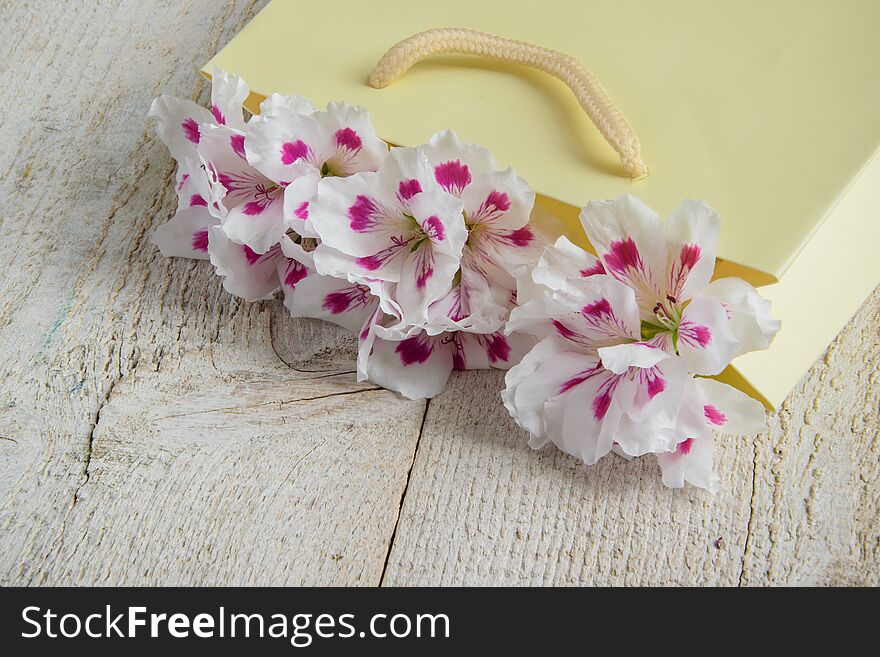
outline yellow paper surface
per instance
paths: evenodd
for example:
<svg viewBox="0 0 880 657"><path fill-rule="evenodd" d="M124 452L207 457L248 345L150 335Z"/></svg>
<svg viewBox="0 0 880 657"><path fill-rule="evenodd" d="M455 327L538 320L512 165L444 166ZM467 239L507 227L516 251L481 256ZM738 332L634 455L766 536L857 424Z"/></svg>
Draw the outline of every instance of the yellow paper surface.
<svg viewBox="0 0 880 657"><path fill-rule="evenodd" d="M243 76L255 92L248 105L255 110L261 97L273 92L302 94L318 105L339 99L369 108L379 136L402 146L422 143L438 130L451 127L464 139L489 147L502 165L512 165L564 219L570 235L584 244L575 210L589 201L633 192L666 215L685 197L705 198L722 216L719 272L739 274L758 285L782 279L770 292L783 325L776 349L734 363L766 402L776 406L880 279L876 256L867 253L868 232L876 245L878 217L868 190L848 199L857 187L880 187L880 172L866 168L880 145L880 38L880 3L875 0L773 0L717 0L709 4L696 0L608 0L513 3L503 0L446 0L441 3L337 0L331 5L296 0L275 0L209 63ZM564 84L538 71L467 56L441 56L418 64L390 87L375 91L366 82L372 67L391 44L421 30L445 26L469 27L536 43L576 56L595 74L638 133L651 176L635 184L625 177L615 152L603 140ZM823 290L834 293L833 309L815 313L803 309L820 278ZM786 279L809 244L812 264L822 263L822 273L802 270ZM824 227L822 243L810 241Z"/></svg>

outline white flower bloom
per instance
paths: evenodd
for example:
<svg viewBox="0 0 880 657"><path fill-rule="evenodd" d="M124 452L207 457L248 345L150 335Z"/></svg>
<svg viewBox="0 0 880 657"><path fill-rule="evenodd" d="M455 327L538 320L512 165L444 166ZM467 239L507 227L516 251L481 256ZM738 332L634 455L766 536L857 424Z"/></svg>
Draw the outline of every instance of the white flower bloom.
<svg viewBox="0 0 880 657"><path fill-rule="evenodd" d="M220 222L207 207L210 196L210 185L200 164L187 160L179 164L177 176L178 210L173 218L157 228L151 239L165 257L182 257L200 259L208 259L208 229Z"/></svg>
<svg viewBox="0 0 880 657"><path fill-rule="evenodd" d="M326 178L322 180L318 195L310 210L312 224L322 241L313 255L319 273L361 281L371 280L393 283L392 291L403 313L401 320L409 325L423 325L427 320L427 308L450 291L457 271L467 233L464 223L461 201L443 191L433 180L426 158L417 149L399 148L392 151L378 172L357 174L346 178Z"/></svg>
<svg viewBox="0 0 880 657"><path fill-rule="evenodd" d="M712 471L713 430L754 433L764 426L764 410L760 403L726 385L693 374L718 374L738 353L767 346L780 325L769 316L769 304L741 279L722 279L711 283L719 218L702 202L683 202L664 228L659 218L637 198L623 197L617 200L590 204L581 214L586 229L599 254L598 260L563 237L545 249L534 268L517 271L519 306L512 311L506 330L528 332L543 340L507 374L503 401L518 424L530 432L533 448L552 442L564 451L592 464L611 450L628 457L657 453L667 486L681 486L686 482L714 490L717 480Z"/></svg>
<svg viewBox="0 0 880 657"><path fill-rule="evenodd" d="M212 73L212 106L210 110L202 107L190 100L163 95L153 101L148 115L157 119L157 133L172 155L179 163L186 161L198 161L196 150L201 138L201 125L223 125L239 131L244 129L242 105L250 93L244 81L215 67Z"/></svg>
<svg viewBox="0 0 880 657"><path fill-rule="evenodd" d="M359 172L376 171L389 152L387 145L376 136L367 111L360 107L353 107L343 103L330 103L325 111L315 111L305 99L286 99L277 96L269 98L261 107L261 114L251 121L247 131L246 148L248 160L267 177L284 188L284 224L303 236L317 237L309 222L309 205L323 177L344 177Z"/></svg>
<svg viewBox="0 0 880 657"><path fill-rule="evenodd" d="M767 306L754 291L745 292L744 283L714 283L711 291L707 289L714 269L716 246L720 224L719 216L702 201L684 201L670 216L665 226L657 214L635 196L623 196L617 199L590 203L581 211L581 222L607 273L633 289L641 311L643 337L684 359L690 371L703 375L719 374L734 357L758 345L768 345L780 325L769 317Z"/></svg>
<svg viewBox="0 0 880 657"><path fill-rule="evenodd" d="M516 285L513 273L518 266L535 262L543 245L529 222L535 198L534 191L511 169L499 170L491 153L485 148L463 142L451 131L447 130L436 134L420 149L427 157L435 182L448 193L462 200L468 237L464 247L457 281L447 298L438 302L430 313L428 328L444 327L449 330L465 330L483 332L498 330L507 317Z"/></svg>
<svg viewBox="0 0 880 657"><path fill-rule="evenodd" d="M506 331L525 331L545 339L507 374L503 400L513 418L532 434L531 446L538 448L551 441L565 451L592 464L609 452L615 443L630 456L673 449L679 441L675 428L686 372L683 362L658 347L639 341L639 312L632 289L606 275L595 275L567 283L563 291L549 292L514 310Z"/></svg>

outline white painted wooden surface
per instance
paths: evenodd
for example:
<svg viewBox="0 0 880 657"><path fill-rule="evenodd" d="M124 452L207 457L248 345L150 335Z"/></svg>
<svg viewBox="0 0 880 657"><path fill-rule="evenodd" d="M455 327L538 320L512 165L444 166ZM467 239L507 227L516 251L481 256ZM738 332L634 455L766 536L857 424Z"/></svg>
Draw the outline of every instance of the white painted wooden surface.
<svg viewBox="0 0 880 657"><path fill-rule="evenodd" d="M446 393L426 405L353 380L354 340L332 325L289 319L279 301L248 305L227 297L206 263L163 260L149 243L150 230L173 214L173 164L143 120L151 98L162 91L205 101L207 88L193 73L262 7L263 1L221 0L95 2L0 2L0 108L0 584L14 584L801 584L880 584L880 290L876 291L788 400L766 436L724 438L717 463L724 483L720 495L665 490L653 462L609 459L591 470L552 450L532 453L498 401L501 372L455 374Z"/></svg>

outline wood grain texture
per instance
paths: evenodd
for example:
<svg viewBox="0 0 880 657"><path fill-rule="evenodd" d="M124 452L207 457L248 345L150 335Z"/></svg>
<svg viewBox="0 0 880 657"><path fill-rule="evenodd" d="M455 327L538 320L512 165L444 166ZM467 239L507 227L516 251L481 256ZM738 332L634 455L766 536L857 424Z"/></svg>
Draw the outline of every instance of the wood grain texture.
<svg viewBox="0 0 880 657"><path fill-rule="evenodd" d="M759 439L725 437L717 459L723 490L718 496L662 488L654 462L609 459L590 469L555 451L532 452L499 403L500 371L455 374L446 392L426 406L353 380L354 338L329 324L289 318L280 302L245 304L226 295L207 263L164 260L148 241L152 230L174 213L173 163L144 120L151 98L164 91L206 102L209 89L193 73L266 3L241 0L0 3L0 41L5 47L0 83L0 280L0 584L727 584L880 584L880 291L874 293Z"/></svg>
<svg viewBox="0 0 880 657"><path fill-rule="evenodd" d="M0 127L2 192L0 328L0 584L376 584L380 580L425 407L353 380L354 337L329 324L291 320L280 303L246 304L228 297L207 263L164 260L149 242L150 230L174 213L173 164L144 121L151 98L163 91L206 101L207 86L192 74L259 9L260 2L130 2L85 3L3 3L0 40L13 50L4 63L3 106L9 108Z"/></svg>

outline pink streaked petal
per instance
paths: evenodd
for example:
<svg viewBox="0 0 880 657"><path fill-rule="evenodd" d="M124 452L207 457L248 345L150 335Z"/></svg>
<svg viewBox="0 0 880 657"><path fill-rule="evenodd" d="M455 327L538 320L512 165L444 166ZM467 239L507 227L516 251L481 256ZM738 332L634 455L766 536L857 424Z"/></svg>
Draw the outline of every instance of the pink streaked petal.
<svg viewBox="0 0 880 657"><path fill-rule="evenodd" d="M308 210L309 206L309 202L305 201L296 208L293 213L295 217L304 221L309 219L309 212Z"/></svg>
<svg viewBox="0 0 880 657"><path fill-rule="evenodd" d="M348 150L357 152L362 148L363 143L356 131L351 128L347 127L336 131L334 135L335 142L337 146Z"/></svg>
<svg viewBox="0 0 880 657"><path fill-rule="evenodd" d="M206 208L199 206L185 208L177 212L171 220L158 227L152 237L152 241L159 249L164 257L182 257L198 259L207 259L208 233L208 228L219 222Z"/></svg>
<svg viewBox="0 0 880 657"><path fill-rule="evenodd" d="M691 451L693 447L694 442L695 438L688 438L677 445L675 453L680 456L688 455Z"/></svg>
<svg viewBox="0 0 880 657"><path fill-rule="evenodd" d="M191 243L194 250L201 251L207 253L208 249L208 228L194 232Z"/></svg>
<svg viewBox="0 0 880 657"><path fill-rule="evenodd" d="M731 325L724 308L720 302L707 296L699 295L691 300L684 310L678 330L678 339L677 346L679 354L695 374L709 376L720 373L740 351L741 345L732 332Z"/></svg>
<svg viewBox="0 0 880 657"><path fill-rule="evenodd" d="M535 234L531 227L527 225L519 229L512 231L501 230L496 232L490 236L494 241L503 243L514 247L523 248L532 245L535 241Z"/></svg>
<svg viewBox="0 0 880 657"><path fill-rule="evenodd" d="M187 140L196 145L198 145L201 137L198 123L192 118L186 118L181 124L181 128Z"/></svg>
<svg viewBox="0 0 880 657"><path fill-rule="evenodd" d="M686 243L681 246L678 254L671 260L668 274L667 291L668 295L677 300L681 299L683 289L691 270L695 268L701 257L701 249L699 245L692 243Z"/></svg>
<svg viewBox="0 0 880 657"><path fill-rule="evenodd" d="M716 247L720 229L720 218L716 212L704 202L696 200L684 200L671 214L665 225L665 232L668 242L667 295L681 301L688 300L701 293L709 283L715 267Z"/></svg>
<svg viewBox="0 0 880 657"><path fill-rule="evenodd" d="M295 140L297 141L283 143L280 152L280 158L283 165L290 165L301 159L308 157L310 150L308 146L301 140Z"/></svg>
<svg viewBox="0 0 880 657"><path fill-rule="evenodd" d="M633 288L641 308L649 309L666 296L667 245L660 216L636 197L631 195L625 195L612 200L591 202L581 211L580 218L589 239L603 263L607 273Z"/></svg>
<svg viewBox="0 0 880 657"><path fill-rule="evenodd" d="M323 308L335 315L341 314L349 311L353 308L364 307L369 303L372 297L368 287L357 284L352 285L352 286L340 289L326 295L323 304Z"/></svg>
<svg viewBox="0 0 880 657"><path fill-rule="evenodd" d="M706 404L704 407L704 414L707 421L716 426L723 426L727 421L726 415L716 407L710 404Z"/></svg>
<svg viewBox="0 0 880 657"><path fill-rule="evenodd" d="M709 378L697 378L695 382L703 405L704 417L708 426L714 428L722 427L726 433L746 435L755 435L767 429L766 412L761 403L742 392L728 385Z"/></svg>
<svg viewBox="0 0 880 657"><path fill-rule="evenodd" d="M603 258L605 266L609 272L618 276L627 274L629 269L643 274L645 266L640 254L637 246L632 238L625 238L627 239L616 241L611 243L609 252L604 254Z"/></svg>
<svg viewBox="0 0 880 657"><path fill-rule="evenodd" d="M423 191L420 181L416 179L408 179L400 182L398 186L398 196L401 201L404 202L410 199L417 194Z"/></svg>
<svg viewBox="0 0 880 657"><path fill-rule="evenodd" d="M433 242L438 242L445 239L445 229L443 224L439 217L433 215L422 221L422 227L429 239Z"/></svg>
<svg viewBox="0 0 880 657"><path fill-rule="evenodd" d="M353 203L348 210L348 215L351 229L358 232L366 232L372 230L378 225L385 214L379 202L365 195L358 195Z"/></svg>
<svg viewBox="0 0 880 657"><path fill-rule="evenodd" d="M460 196L464 189L471 183L472 179L470 171L468 166L459 160L452 160L438 164L434 168L434 176L436 181L445 191L456 196Z"/></svg>
<svg viewBox="0 0 880 657"><path fill-rule="evenodd" d="M245 136L241 134L230 135L230 145L232 149L237 155L243 159L246 159L245 143Z"/></svg>
<svg viewBox="0 0 880 657"><path fill-rule="evenodd" d="M301 263L295 260L288 260L283 278L283 284L289 288L295 288L298 283L308 276L308 269Z"/></svg>
<svg viewBox="0 0 880 657"><path fill-rule="evenodd" d="M221 125L226 125L226 119L219 108L216 104L212 104L211 111L217 123Z"/></svg>
<svg viewBox="0 0 880 657"><path fill-rule="evenodd" d="M592 266L584 268L579 271L581 277L585 277L584 278L596 275L602 275L606 274L605 268L601 261L597 260Z"/></svg>
<svg viewBox="0 0 880 657"><path fill-rule="evenodd" d="M431 354L434 348L433 341L424 334L405 339L398 343L395 350L399 357L402 364L406 366L416 363L423 363L427 361Z"/></svg>
<svg viewBox="0 0 880 657"><path fill-rule="evenodd" d="M387 265L396 258L404 253L404 249L409 245L412 239L408 239L401 236L395 236L391 238L392 245L375 254L367 256L356 258L356 261L359 266L370 271L375 271Z"/></svg>
<svg viewBox="0 0 880 657"><path fill-rule="evenodd" d="M596 376L605 372L604 369L598 361L593 366L574 375L566 379L559 388L559 394L564 393L573 388Z"/></svg>
<svg viewBox="0 0 880 657"><path fill-rule="evenodd" d="M679 342L685 344L703 349L707 348L712 340L712 333L709 327L691 322L687 322L683 321L679 326L678 334Z"/></svg>
<svg viewBox="0 0 880 657"><path fill-rule="evenodd" d="M711 431L707 431L696 437L690 437L679 443L674 451L658 454L657 458L662 470L662 480L665 486L675 488L681 488L687 483L707 490L713 493L717 491L719 484L718 477L713 471L714 436Z"/></svg>
<svg viewBox="0 0 880 657"><path fill-rule="evenodd" d="M241 245L241 249L244 254L248 264L252 266L259 262L261 258L261 254L257 253L246 245Z"/></svg>

